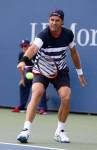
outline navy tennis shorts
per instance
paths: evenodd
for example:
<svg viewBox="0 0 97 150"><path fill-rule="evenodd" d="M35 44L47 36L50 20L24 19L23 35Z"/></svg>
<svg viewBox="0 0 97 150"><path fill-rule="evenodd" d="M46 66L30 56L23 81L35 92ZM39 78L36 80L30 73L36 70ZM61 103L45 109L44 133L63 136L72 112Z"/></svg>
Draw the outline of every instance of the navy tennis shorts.
<svg viewBox="0 0 97 150"><path fill-rule="evenodd" d="M56 78L50 79L40 74L35 74L34 78L33 79L33 83L38 83L38 82L43 84L46 90L46 88L47 88L49 83L53 84L53 85L56 89L57 91L60 87L65 86L70 87L70 83L69 68L67 67L63 70L59 70L58 74Z"/></svg>

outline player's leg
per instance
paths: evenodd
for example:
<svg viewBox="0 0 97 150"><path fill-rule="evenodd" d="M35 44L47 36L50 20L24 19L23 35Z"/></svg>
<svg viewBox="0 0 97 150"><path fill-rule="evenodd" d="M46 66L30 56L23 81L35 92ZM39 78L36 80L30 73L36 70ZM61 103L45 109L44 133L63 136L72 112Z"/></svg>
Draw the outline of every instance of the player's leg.
<svg viewBox="0 0 97 150"><path fill-rule="evenodd" d="M28 105L27 109L26 118L27 122L29 120L31 122L32 122L36 114L36 110L38 103L39 103L42 96L44 92L44 85L41 83L34 83L32 87L32 96L31 100Z"/></svg>
<svg viewBox="0 0 97 150"><path fill-rule="evenodd" d="M29 136L31 129L31 124L36 114L36 109L37 105L39 102L44 91L44 86L40 83L34 83L32 86L32 94L33 92L32 97L27 107L26 116L26 118L22 132L18 135L17 140L18 140L23 143L26 143L29 137Z"/></svg>
<svg viewBox="0 0 97 150"><path fill-rule="evenodd" d="M43 115L47 114L47 101L46 90L45 90L40 102L38 106L39 112L39 114Z"/></svg>
<svg viewBox="0 0 97 150"><path fill-rule="evenodd" d="M59 109L58 114L58 123L57 128L55 134L55 139L59 142L64 142L69 143L70 141L67 135L66 134L65 130L64 132L65 128L64 130L65 126L65 123L69 113L69 109L70 105L69 107L70 99L70 95L71 91L70 88L66 87L61 87L58 92L61 100Z"/></svg>
<svg viewBox="0 0 97 150"><path fill-rule="evenodd" d="M37 75L33 81L32 90L32 97L28 105L26 113L26 117L23 129L23 131L17 136L17 140L18 140L23 143L29 142L28 141L28 140L31 129L32 122L36 114L36 111L37 105L39 102L44 92L44 87L47 85L44 85L48 83L42 78L44 77L38 76Z"/></svg>
<svg viewBox="0 0 97 150"><path fill-rule="evenodd" d="M61 100L59 109L58 114L58 120L62 122L66 122L66 120L68 116L70 108L70 101L71 89L68 87L64 87L66 86L62 87L58 90L58 92L60 99Z"/></svg>
<svg viewBox="0 0 97 150"><path fill-rule="evenodd" d="M54 84L54 85L56 88L58 92L60 99L60 105L58 113L58 123L57 128L55 134L55 139L60 142L65 142L69 143L70 142L69 139L65 133L64 130L65 123L69 113L70 97L71 93L70 84L70 80L69 75L67 71L62 71L59 75L58 79Z"/></svg>

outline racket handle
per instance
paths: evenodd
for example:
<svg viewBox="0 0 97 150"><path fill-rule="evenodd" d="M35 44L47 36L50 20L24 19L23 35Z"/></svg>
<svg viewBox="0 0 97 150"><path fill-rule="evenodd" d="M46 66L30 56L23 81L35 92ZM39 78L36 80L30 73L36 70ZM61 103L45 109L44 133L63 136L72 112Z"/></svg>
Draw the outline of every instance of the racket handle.
<svg viewBox="0 0 97 150"><path fill-rule="evenodd" d="M24 69L26 72L32 69L32 66L25 66Z"/></svg>

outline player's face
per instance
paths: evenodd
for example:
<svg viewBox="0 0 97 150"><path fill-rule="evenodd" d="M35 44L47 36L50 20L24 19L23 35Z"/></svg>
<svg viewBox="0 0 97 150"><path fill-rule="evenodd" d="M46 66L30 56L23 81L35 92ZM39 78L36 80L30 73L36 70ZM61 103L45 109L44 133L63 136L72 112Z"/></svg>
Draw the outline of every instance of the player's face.
<svg viewBox="0 0 97 150"><path fill-rule="evenodd" d="M49 19L49 26L51 31L56 32L60 30L63 24L63 22L61 18L57 16L51 16Z"/></svg>

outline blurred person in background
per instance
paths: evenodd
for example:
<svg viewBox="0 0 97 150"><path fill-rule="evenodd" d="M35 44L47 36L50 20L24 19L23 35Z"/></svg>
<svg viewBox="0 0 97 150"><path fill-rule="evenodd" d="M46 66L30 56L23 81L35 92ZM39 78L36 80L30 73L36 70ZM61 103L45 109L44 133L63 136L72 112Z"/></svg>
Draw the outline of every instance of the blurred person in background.
<svg viewBox="0 0 97 150"><path fill-rule="evenodd" d="M25 75L27 71L28 72L32 72L32 68L27 67L29 68L28 69L23 71L19 70L21 77L20 81L19 82L19 94L20 102L19 106L18 106L13 109L12 108L12 112L25 112L27 103L29 99L31 87L32 87L32 81L33 81L32 79L28 80ZM43 115L47 113L47 104L46 95L46 91L45 91L41 100L39 104L38 109L39 114L42 114ZM19 63L27 50L30 45L30 41L28 40L22 40L20 44L21 45L19 45L22 50L19 54L18 59L18 63ZM28 63L27 61L26 67L27 66L33 66L33 64L32 60L35 61L33 60L35 60L35 56L34 55L31 61L31 58Z"/></svg>

